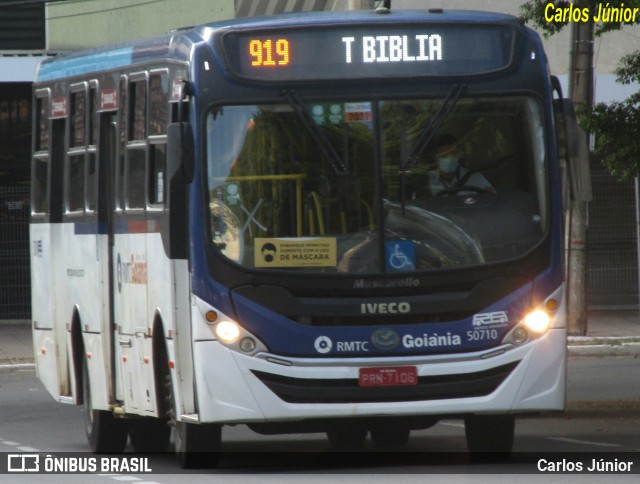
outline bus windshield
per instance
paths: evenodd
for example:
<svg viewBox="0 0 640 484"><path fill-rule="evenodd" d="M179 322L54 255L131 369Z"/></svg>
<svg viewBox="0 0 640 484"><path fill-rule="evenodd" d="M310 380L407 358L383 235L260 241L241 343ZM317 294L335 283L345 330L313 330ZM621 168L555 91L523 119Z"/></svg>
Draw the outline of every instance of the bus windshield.
<svg viewBox="0 0 640 484"><path fill-rule="evenodd" d="M273 104L219 106L209 112L206 125L209 234L215 251L247 269L351 273L376 273L429 271L491 264L521 257L543 239L547 227L546 146L541 107L536 99L526 96L494 97L465 97L454 92L441 98L388 100L340 100L303 103L293 96Z"/></svg>

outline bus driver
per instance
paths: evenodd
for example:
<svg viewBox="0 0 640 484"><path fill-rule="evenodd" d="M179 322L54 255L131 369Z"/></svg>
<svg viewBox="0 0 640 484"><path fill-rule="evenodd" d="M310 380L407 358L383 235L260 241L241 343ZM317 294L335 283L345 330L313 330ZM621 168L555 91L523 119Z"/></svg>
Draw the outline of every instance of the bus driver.
<svg viewBox="0 0 640 484"><path fill-rule="evenodd" d="M452 135L444 135L436 144L436 150L435 154L438 162L438 168L429 172L429 179L431 194L436 196L449 195L467 195L475 193L489 192L494 193L495 189L485 177L480 173L465 167L461 165L460 160L459 150L457 146L457 139ZM469 187L468 191L463 188Z"/></svg>

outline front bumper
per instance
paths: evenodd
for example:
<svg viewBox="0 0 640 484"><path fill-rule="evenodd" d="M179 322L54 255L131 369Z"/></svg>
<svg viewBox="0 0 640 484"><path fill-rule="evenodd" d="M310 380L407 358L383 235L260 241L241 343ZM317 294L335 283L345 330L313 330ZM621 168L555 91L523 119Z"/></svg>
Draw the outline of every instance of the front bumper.
<svg viewBox="0 0 640 484"><path fill-rule="evenodd" d="M236 423L279 422L323 418L373 417L388 416L447 415L473 413L521 413L564 409L565 400L566 360L566 329L551 329L544 336L521 347L504 346L481 352L418 357L311 359L283 359L274 355L262 354L250 357L231 350L216 341L199 341L194 343L198 409L197 420L201 422ZM409 366L417 366L418 385L407 387L358 387L358 369L365 367Z"/></svg>

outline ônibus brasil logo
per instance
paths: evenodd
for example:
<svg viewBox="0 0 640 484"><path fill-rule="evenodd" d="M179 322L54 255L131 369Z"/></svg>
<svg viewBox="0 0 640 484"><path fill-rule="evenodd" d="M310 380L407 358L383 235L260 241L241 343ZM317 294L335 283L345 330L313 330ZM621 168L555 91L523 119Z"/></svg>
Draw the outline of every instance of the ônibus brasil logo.
<svg viewBox="0 0 640 484"><path fill-rule="evenodd" d="M63 456L50 455L42 456L36 453L7 454L7 473L66 474L111 473L152 473L149 457L131 456L112 456L104 457L79 455Z"/></svg>

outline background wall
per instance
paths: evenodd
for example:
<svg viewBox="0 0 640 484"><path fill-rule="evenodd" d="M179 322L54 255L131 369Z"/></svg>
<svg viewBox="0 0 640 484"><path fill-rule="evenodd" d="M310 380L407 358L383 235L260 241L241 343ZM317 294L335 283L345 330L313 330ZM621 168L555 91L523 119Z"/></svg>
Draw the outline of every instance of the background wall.
<svg viewBox="0 0 640 484"><path fill-rule="evenodd" d="M235 17L234 0L77 0L72 2L51 3L47 5L46 12L47 36L47 50L54 51L75 50L105 44L119 42L161 34L171 29Z"/></svg>

